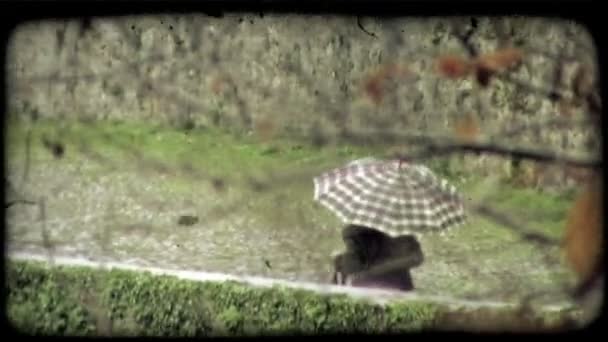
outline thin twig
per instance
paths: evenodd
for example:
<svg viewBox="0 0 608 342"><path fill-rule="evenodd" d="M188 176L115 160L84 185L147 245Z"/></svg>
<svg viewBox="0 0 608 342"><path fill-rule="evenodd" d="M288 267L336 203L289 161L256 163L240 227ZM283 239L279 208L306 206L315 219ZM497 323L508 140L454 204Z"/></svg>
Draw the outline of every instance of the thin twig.
<svg viewBox="0 0 608 342"><path fill-rule="evenodd" d="M524 239L529 242L543 246L557 246L561 243L559 240L553 239L525 228L523 223L517 221L508 215L501 213L486 205L483 204L473 205L471 209L477 213L486 217L490 218L494 221L518 233Z"/></svg>
<svg viewBox="0 0 608 342"><path fill-rule="evenodd" d="M571 129L577 127L588 126L592 126L594 122L593 118L586 117L576 120L571 119L550 117L550 118L540 121L528 124L522 123L514 127L506 128L492 135L502 138L510 138L518 135L525 131L534 131L542 128L559 129Z"/></svg>
<svg viewBox="0 0 608 342"><path fill-rule="evenodd" d="M453 34L456 36L461 44L465 49L471 58L477 57L479 53L475 47L471 42L471 38L477 29L477 22L475 18L471 18L471 25L466 32L462 33L455 30ZM456 25L461 25L460 23Z"/></svg>
<svg viewBox="0 0 608 342"><path fill-rule="evenodd" d="M550 151L540 151L522 148L509 147L485 143L463 142L454 141L448 144L437 144L430 141L424 150L416 155L396 155L396 157L407 159L417 159L417 160L456 153L488 154L524 160L549 163L559 163L566 166L597 169L602 169L602 161L598 160L577 158L572 156L560 155Z"/></svg>
<svg viewBox="0 0 608 342"><path fill-rule="evenodd" d="M31 161L31 149L32 131L30 127L27 132L25 140L25 156L24 169L22 177L22 184L23 186L29 177L29 173Z"/></svg>
<svg viewBox="0 0 608 342"><path fill-rule="evenodd" d="M512 84L521 89L523 92L528 93L536 94L542 97L549 99L553 102L557 102L563 99L567 99L566 91L562 90L554 89L549 89L538 86L533 85L527 82L522 81L515 78L507 73L502 73L495 76L498 79L502 80L503 82Z"/></svg>
<svg viewBox="0 0 608 342"><path fill-rule="evenodd" d="M551 151L543 150L536 150L520 147L509 147L483 142L464 142L452 137L446 136L436 136L432 137L425 134L404 134L400 132L380 131L368 131L364 134L353 132L351 131L346 134L338 135L343 142L354 144L366 144L377 142L381 139L385 143L406 143L413 148L416 147L422 147L421 151L415 154L404 154L400 153L394 154L390 157L414 160L422 160L434 157L457 153L489 154L494 155L525 160L530 160L539 162L558 163L568 166L599 169L602 167L602 161L593 159L585 159L567 155L561 155ZM327 141L336 140L335 136L323 137Z"/></svg>
<svg viewBox="0 0 608 342"><path fill-rule="evenodd" d="M9 201L9 202L5 204L5 209L17 204L36 205L37 203L33 201L21 199L17 199L19 200Z"/></svg>
<svg viewBox="0 0 608 342"><path fill-rule="evenodd" d="M53 248L48 232L46 225L46 207L45 198L41 197L39 201L39 219L40 223L43 246L46 250L48 254L49 262L52 265L54 265L54 253Z"/></svg>
<svg viewBox="0 0 608 342"><path fill-rule="evenodd" d="M36 202L21 198L24 196L19 195L17 190L16 190L11 182L6 178L5 179L5 184L7 192L14 194L17 198L16 200L8 201L5 205L5 209L10 207L16 204L24 204L33 205L37 204Z"/></svg>
<svg viewBox="0 0 608 342"><path fill-rule="evenodd" d="M374 33L369 31L364 28L361 22L361 17L359 16L357 16L357 24L360 29L368 35L377 39L377 37Z"/></svg>

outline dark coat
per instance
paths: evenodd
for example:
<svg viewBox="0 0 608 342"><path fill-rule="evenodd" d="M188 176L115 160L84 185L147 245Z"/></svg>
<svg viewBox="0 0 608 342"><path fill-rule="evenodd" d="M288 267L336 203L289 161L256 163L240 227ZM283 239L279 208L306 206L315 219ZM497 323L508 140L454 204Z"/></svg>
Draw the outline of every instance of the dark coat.
<svg viewBox="0 0 608 342"><path fill-rule="evenodd" d="M343 230L343 238L347 251L334 257L335 272L332 281L337 284L349 284L353 286L370 287L380 287L404 290L413 290L414 286L409 269L422 265L424 257L419 243L413 235L406 235L393 238L377 230L361 226L349 225Z"/></svg>

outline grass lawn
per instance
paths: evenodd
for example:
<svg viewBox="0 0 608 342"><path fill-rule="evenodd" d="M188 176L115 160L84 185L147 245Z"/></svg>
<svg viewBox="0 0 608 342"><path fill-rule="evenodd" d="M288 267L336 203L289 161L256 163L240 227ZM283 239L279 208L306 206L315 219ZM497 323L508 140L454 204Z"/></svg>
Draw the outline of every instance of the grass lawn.
<svg viewBox="0 0 608 342"><path fill-rule="evenodd" d="M381 147L328 146L320 148L285 138L263 143L254 135L235 136L212 128L183 130L142 123L108 122L91 123L39 121L35 124L10 122L7 128L8 177L19 193L29 198L46 197L46 230L57 251L99 258L105 256L149 265L267 276L325 282L330 272L330 253L343 248L340 236L341 223L328 210L313 202L313 176L354 159L377 154ZM421 241L426 257L426 263L412 272L418 292L488 300L513 300L532 292L542 293L548 302L559 299L559 284L571 278L560 262L558 248L541 248L520 239L518 234L487 219L472 215L468 224L443 235L422 236ZM502 181L488 195L487 203L514 216L528 227L556 239L561 238L566 212L572 202L572 194L560 196L544 194L532 189L515 188ZM10 250L43 251L43 241L38 207L17 204L8 211L8 240ZM452 181L463 193L473 193L485 179L476 175L451 172L436 162L428 166ZM31 137L29 169L24 170L28 133ZM197 217L190 225L180 224L182 215ZM62 153L52 149L54 142L61 142Z"/></svg>

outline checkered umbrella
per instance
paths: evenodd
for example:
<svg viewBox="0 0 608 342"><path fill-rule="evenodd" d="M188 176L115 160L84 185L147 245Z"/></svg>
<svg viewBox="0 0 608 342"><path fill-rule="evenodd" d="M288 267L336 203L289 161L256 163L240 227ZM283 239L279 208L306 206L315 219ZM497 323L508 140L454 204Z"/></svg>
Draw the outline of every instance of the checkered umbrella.
<svg viewBox="0 0 608 342"><path fill-rule="evenodd" d="M344 223L360 225L377 229L394 236L410 233L420 233L430 231L440 231L465 223L466 217L463 202L456 189L446 181L435 176L431 170L421 165L412 164L398 160L383 161L367 158L333 170L314 178L314 199L336 213Z"/></svg>

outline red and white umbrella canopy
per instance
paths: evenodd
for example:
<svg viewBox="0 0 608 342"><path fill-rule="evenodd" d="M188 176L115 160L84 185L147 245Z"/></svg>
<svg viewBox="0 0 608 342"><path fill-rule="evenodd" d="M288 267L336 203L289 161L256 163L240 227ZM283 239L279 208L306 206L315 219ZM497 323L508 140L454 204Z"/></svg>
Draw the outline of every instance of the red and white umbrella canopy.
<svg viewBox="0 0 608 342"><path fill-rule="evenodd" d="M355 224L377 229L393 236L432 231L441 231L464 223L466 219L464 204L455 187L434 175L427 167L398 160L376 160L368 158L359 162L351 163L343 167L329 171L314 178L314 199L335 213L345 224Z"/></svg>

